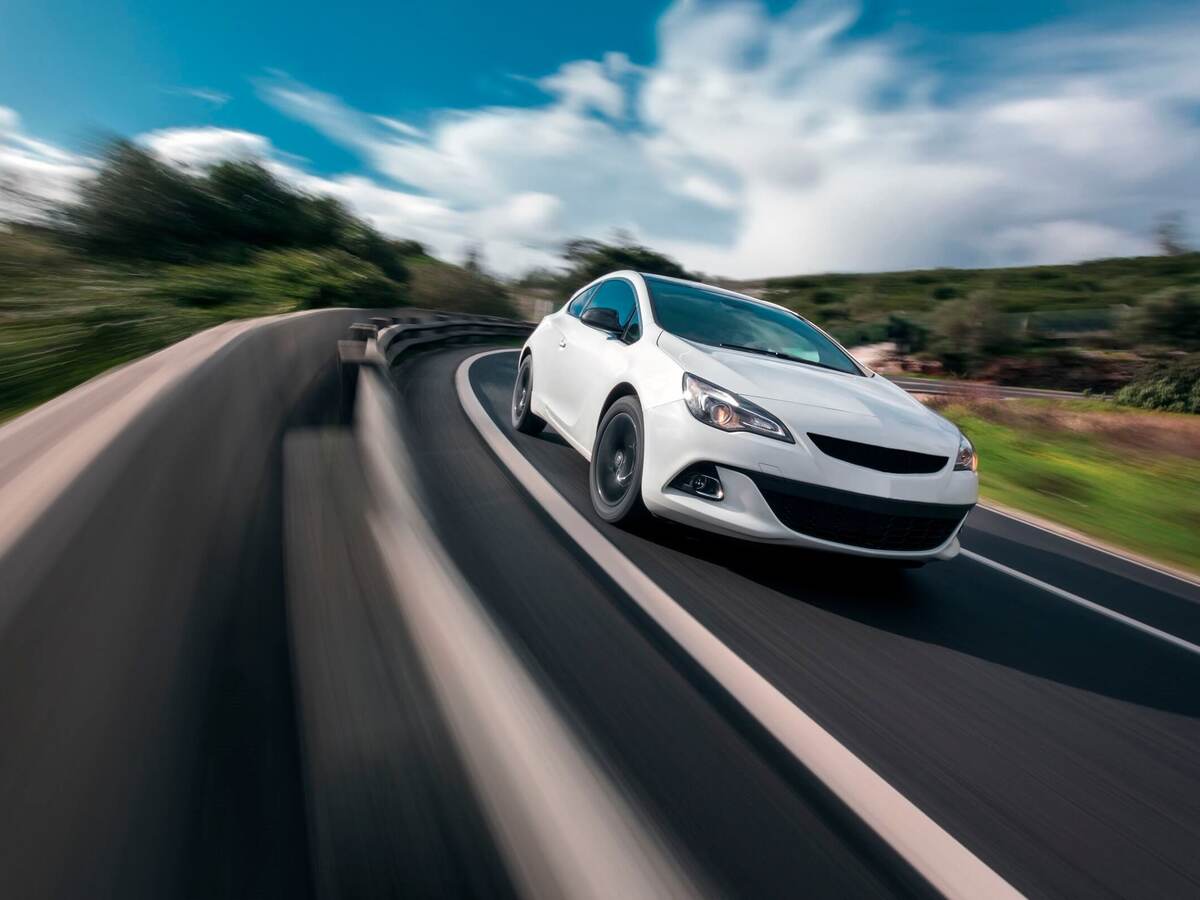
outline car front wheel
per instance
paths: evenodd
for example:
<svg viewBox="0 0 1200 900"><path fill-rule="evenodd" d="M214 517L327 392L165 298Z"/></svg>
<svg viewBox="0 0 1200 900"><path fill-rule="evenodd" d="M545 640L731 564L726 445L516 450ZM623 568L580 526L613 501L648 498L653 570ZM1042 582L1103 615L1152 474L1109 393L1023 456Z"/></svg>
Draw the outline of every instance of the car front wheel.
<svg viewBox="0 0 1200 900"><path fill-rule="evenodd" d="M641 486L645 443L642 411L636 398L628 396L619 399L606 411L597 430L589 474L591 500L596 513L607 522L626 525L646 517L647 513L641 497Z"/></svg>

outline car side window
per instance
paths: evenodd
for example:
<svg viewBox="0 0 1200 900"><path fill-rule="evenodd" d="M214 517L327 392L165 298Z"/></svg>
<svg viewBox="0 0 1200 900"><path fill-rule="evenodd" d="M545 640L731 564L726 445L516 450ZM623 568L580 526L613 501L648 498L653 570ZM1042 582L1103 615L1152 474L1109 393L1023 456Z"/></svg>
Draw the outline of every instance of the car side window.
<svg viewBox="0 0 1200 900"><path fill-rule="evenodd" d="M570 303L567 309L568 314L577 318L580 316L588 301L595 292L594 286L580 292Z"/></svg>
<svg viewBox="0 0 1200 900"><path fill-rule="evenodd" d="M613 278L600 284L587 308L608 308L616 311L617 319L623 329L629 325L638 310L635 292L631 284L622 278Z"/></svg>

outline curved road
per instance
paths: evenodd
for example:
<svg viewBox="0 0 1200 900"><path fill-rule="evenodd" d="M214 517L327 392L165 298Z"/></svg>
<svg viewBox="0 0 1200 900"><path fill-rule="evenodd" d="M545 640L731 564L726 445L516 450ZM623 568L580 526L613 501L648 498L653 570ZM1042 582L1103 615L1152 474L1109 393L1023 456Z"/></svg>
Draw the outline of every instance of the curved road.
<svg viewBox="0 0 1200 900"><path fill-rule="evenodd" d="M1195 586L984 510L974 512L962 540L972 555L897 576L835 557L730 541L665 524L627 533L595 519L587 499L585 462L550 431L536 438L511 433L506 420L516 352L481 357L470 367L470 387L515 447L638 568L794 703L1017 890L1032 896L1196 896L1200 889L1200 657L1187 648L1200 642L1200 591ZM396 370L418 465L440 537L488 609L548 692L681 855L720 891L739 896L921 894L928 886L678 649L533 501L486 445L462 409L453 383L456 369L475 349L431 353Z"/></svg>

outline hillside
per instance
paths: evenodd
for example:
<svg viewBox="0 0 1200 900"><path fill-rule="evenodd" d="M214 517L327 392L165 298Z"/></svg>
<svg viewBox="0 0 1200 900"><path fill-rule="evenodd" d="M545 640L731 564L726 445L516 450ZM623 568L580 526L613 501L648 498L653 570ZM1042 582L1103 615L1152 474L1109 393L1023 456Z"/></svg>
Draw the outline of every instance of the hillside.
<svg viewBox="0 0 1200 900"><path fill-rule="evenodd" d="M1054 385L1109 390L1123 383L1147 364L1177 351L1200 350L1200 252L1180 255L1098 260L1079 264L995 269L936 269L870 274L830 274L722 282L725 286L785 305L827 328L848 346L894 340L910 367L935 373L941 371L1013 383Z"/></svg>
<svg viewBox="0 0 1200 900"><path fill-rule="evenodd" d="M943 268L867 274L825 274L722 282L725 286L788 306L824 324L842 327L846 324L866 324L884 319L889 313L931 314L946 300L966 298L976 292L986 292L989 304L1003 313L1028 314L1054 330L1089 331L1113 326L1118 310L1135 305L1143 298L1167 288L1200 285L1200 252L1181 255L1109 259L1066 265L987 269L963 269Z"/></svg>

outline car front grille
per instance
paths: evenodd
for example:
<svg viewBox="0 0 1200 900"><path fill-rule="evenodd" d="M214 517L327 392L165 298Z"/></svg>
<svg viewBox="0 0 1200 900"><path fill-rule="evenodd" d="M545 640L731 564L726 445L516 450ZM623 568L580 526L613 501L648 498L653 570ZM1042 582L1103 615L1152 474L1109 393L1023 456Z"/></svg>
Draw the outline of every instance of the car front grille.
<svg viewBox="0 0 1200 900"><path fill-rule="evenodd" d="M808 432L808 436L824 454L849 463L894 474L930 474L940 471L949 461L949 457L886 447L852 441Z"/></svg>
<svg viewBox="0 0 1200 900"><path fill-rule="evenodd" d="M916 552L936 549L951 537L972 506L924 503L880 498L803 483L747 470L741 470L755 482L774 514L786 527L803 535L863 549Z"/></svg>

